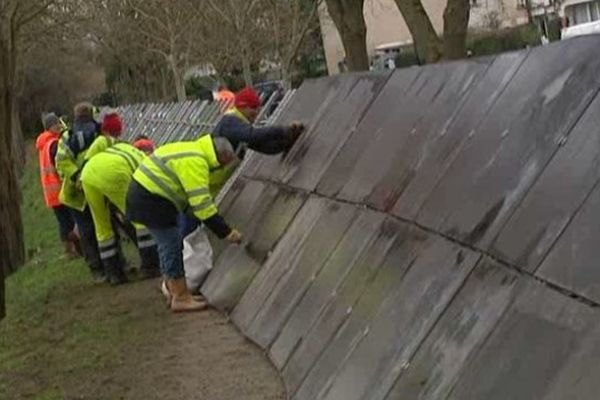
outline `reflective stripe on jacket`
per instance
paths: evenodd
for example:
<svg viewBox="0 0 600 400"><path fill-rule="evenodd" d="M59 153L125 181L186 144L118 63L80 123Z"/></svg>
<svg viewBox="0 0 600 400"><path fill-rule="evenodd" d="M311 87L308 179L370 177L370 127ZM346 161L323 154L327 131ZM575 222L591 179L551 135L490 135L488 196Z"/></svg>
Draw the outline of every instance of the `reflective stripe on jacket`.
<svg viewBox="0 0 600 400"><path fill-rule="evenodd" d="M100 135L95 139L86 151L84 157L84 162L86 162L96 155L117 144L120 141L116 138L111 136L105 135Z"/></svg>
<svg viewBox="0 0 600 400"><path fill-rule="evenodd" d="M56 169L62 181L62 186L59 198L62 203L70 207L83 211L85 208L85 197L82 190L78 186L77 182L79 173L85 161L86 152L99 135L97 124L91 121L86 122L75 122L72 130L63 132L59 140L57 152L55 160Z"/></svg>
<svg viewBox="0 0 600 400"><path fill-rule="evenodd" d="M219 213L210 193L210 171L220 168L210 134L204 135L198 140L191 142L179 142L167 144L156 149L154 154L144 159L134 174L133 179L150 192L167 199L181 212L189 207L197 218L205 220Z"/></svg>
<svg viewBox="0 0 600 400"><path fill-rule="evenodd" d="M92 157L84 166L81 173L81 181L98 189L115 204L120 211L124 213L126 194L133 174L145 157L145 154L128 143L123 142L119 142Z"/></svg>
<svg viewBox="0 0 600 400"><path fill-rule="evenodd" d="M113 248L115 235L110 216L107 200L118 208L121 213L125 213L125 206L127 193L133 174L145 156L145 154L128 143L120 142L93 156L83 167L80 178L87 202L93 217L100 253L103 259L112 255L111 249ZM104 140L104 144L109 143Z"/></svg>
<svg viewBox="0 0 600 400"><path fill-rule="evenodd" d="M51 158L51 147L57 143L60 135L49 131L45 131L40 135L36 141L36 148L38 152L39 165L40 169L40 175L44 198L46 204L50 209L62 205L59 199L59 195L61 188L61 180L53 164L53 160Z"/></svg>

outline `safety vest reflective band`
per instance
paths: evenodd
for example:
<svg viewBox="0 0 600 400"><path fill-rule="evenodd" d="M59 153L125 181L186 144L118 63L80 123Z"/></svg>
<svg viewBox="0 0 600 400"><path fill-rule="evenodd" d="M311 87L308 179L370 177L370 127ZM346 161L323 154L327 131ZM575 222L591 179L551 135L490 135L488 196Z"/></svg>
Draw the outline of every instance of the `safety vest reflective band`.
<svg viewBox="0 0 600 400"><path fill-rule="evenodd" d="M74 158L74 155L72 151L66 143L66 140L60 140L58 144L58 151L56 157L58 162L68 157ZM66 137L68 138L68 134Z"/></svg>
<svg viewBox="0 0 600 400"><path fill-rule="evenodd" d="M169 187L168 183L165 182L143 164L141 164L138 169L145 174L152 182L163 190L168 196L170 201L174 203L179 210L182 211L186 208L187 203L187 199L177 193ZM166 165L166 161L154 155L153 155L148 158L171 180L173 185L182 186L181 182L175 173Z"/></svg>
<svg viewBox="0 0 600 400"><path fill-rule="evenodd" d="M217 207L214 203L210 193L210 172L219 166L211 136L207 135L193 142L178 142L159 147L153 155L145 158L134 174L133 178L150 192L163 197L172 202L179 211L183 211L189 206L197 218L204 220L218 213Z"/></svg>
<svg viewBox="0 0 600 400"><path fill-rule="evenodd" d="M61 205L59 198L60 191L62 186L60 178L53 164L50 153L51 147L58 142L58 138L49 140L42 148L38 155L39 159L41 180L45 202L47 206L53 208Z"/></svg>
<svg viewBox="0 0 600 400"><path fill-rule="evenodd" d="M139 160L137 159L131 154L114 146L104 150L109 154L113 154L118 156L124 159L127 163L132 173L136 170L139 165Z"/></svg>
<svg viewBox="0 0 600 400"><path fill-rule="evenodd" d="M101 259L104 260L116 256L118 253L118 245L116 239L113 238L108 240L104 241L98 243L98 247Z"/></svg>
<svg viewBox="0 0 600 400"><path fill-rule="evenodd" d="M140 228L136 230L137 247L140 249L151 247L156 245L156 244L149 231L147 228Z"/></svg>

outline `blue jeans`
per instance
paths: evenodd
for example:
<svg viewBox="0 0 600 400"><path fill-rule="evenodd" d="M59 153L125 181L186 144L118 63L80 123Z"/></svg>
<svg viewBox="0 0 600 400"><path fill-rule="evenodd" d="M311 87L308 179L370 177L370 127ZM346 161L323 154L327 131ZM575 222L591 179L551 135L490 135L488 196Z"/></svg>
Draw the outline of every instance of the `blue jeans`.
<svg viewBox="0 0 600 400"><path fill-rule="evenodd" d="M198 219L193 216L188 215L184 213L180 213L177 218L178 225L182 238L184 238L193 232L199 225Z"/></svg>
<svg viewBox="0 0 600 400"><path fill-rule="evenodd" d="M183 262L183 240L179 229L176 225L172 227L162 228L148 228L150 232L157 244L161 267L161 273L169 279L177 279L185 277L184 265Z"/></svg>

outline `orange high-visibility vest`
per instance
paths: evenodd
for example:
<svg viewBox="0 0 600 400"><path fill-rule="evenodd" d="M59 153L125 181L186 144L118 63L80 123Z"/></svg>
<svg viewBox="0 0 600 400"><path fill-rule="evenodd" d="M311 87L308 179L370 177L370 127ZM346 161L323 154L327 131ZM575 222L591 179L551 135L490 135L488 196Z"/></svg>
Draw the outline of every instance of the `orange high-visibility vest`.
<svg viewBox="0 0 600 400"><path fill-rule="evenodd" d="M60 135L47 131L39 136L36 142L36 147L38 151L38 155L40 170L41 182L43 189L44 197L46 205L50 208L60 206L59 195L61 188L61 181L51 159L50 152L51 146L59 140Z"/></svg>

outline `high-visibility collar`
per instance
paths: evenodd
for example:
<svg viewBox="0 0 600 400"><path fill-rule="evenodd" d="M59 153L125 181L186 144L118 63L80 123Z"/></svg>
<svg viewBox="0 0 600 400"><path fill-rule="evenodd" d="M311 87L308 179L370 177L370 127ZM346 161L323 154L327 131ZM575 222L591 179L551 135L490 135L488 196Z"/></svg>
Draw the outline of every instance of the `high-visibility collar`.
<svg viewBox="0 0 600 400"><path fill-rule="evenodd" d="M230 108L225 114L234 116L248 124L252 124L251 123L247 118L238 108L234 106L235 107Z"/></svg>

